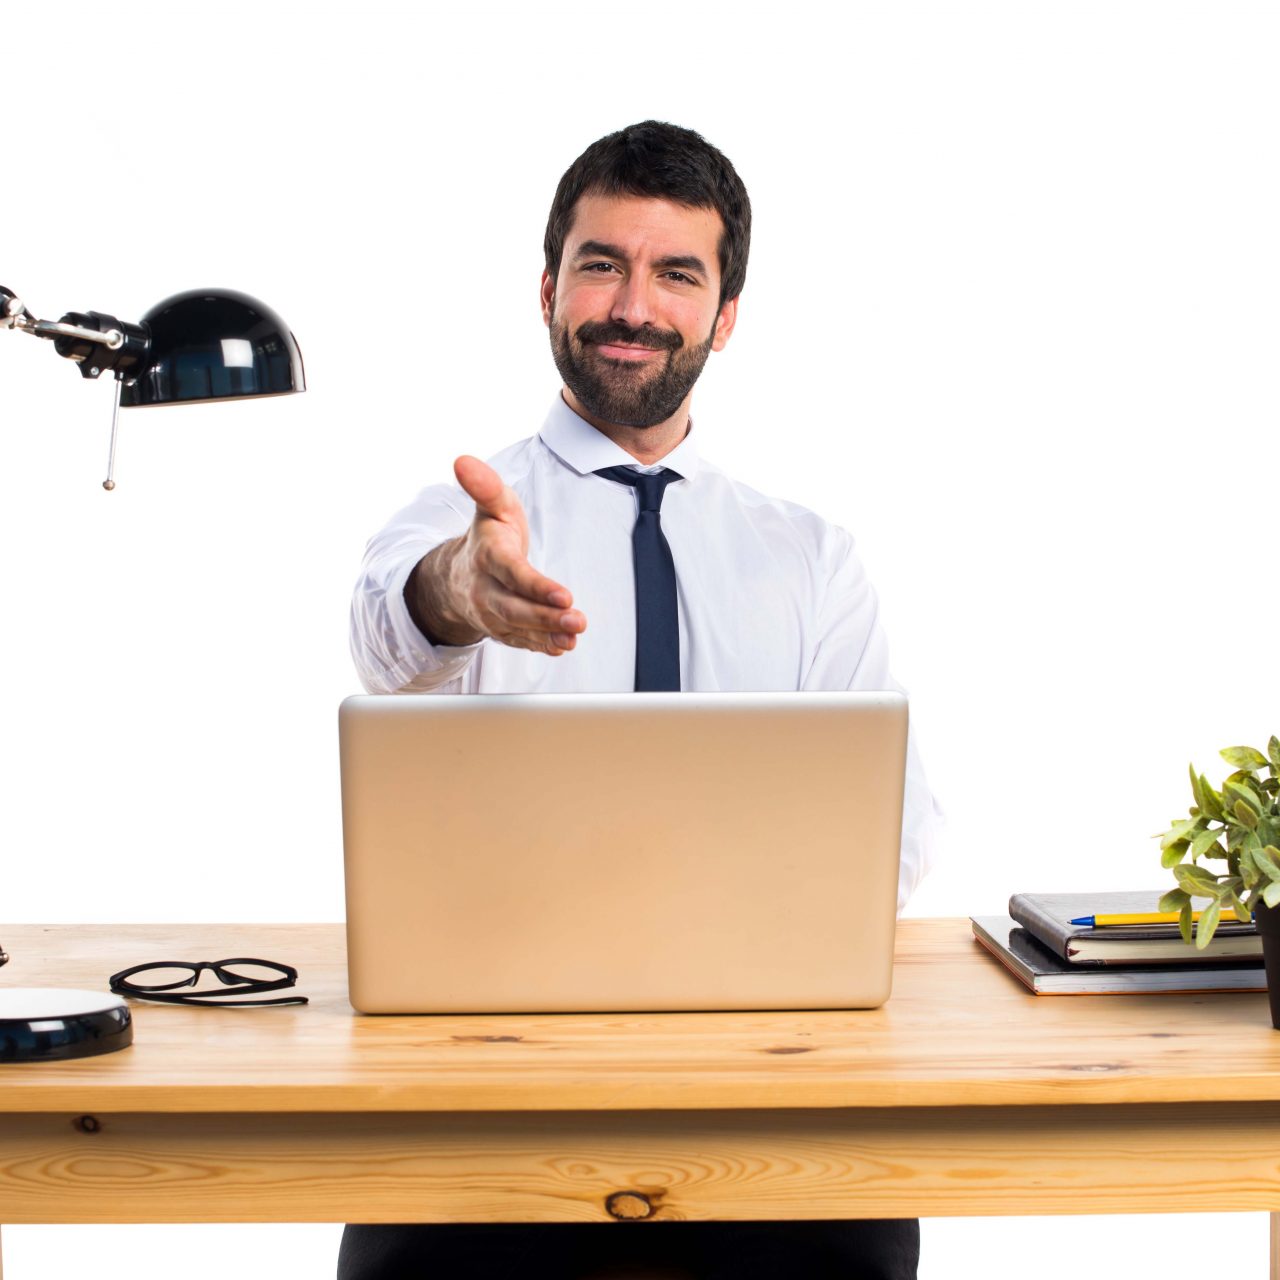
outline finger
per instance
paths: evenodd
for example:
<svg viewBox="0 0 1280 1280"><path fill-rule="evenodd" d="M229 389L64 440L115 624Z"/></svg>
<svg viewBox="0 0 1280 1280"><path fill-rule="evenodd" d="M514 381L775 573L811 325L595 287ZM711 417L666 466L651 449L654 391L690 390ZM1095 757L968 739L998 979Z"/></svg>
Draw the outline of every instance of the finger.
<svg viewBox="0 0 1280 1280"><path fill-rule="evenodd" d="M504 590L494 582L492 591L479 602L481 615L488 631L526 634L544 641L550 636L558 635L570 638L586 630L587 620L579 610L566 610L533 604L518 595Z"/></svg>
<svg viewBox="0 0 1280 1280"><path fill-rule="evenodd" d="M522 555L513 555L510 548L490 544L482 567L508 591L529 601L545 604L555 608L566 609L572 604L572 594L565 587L536 570Z"/></svg>
<svg viewBox="0 0 1280 1280"><path fill-rule="evenodd" d="M509 646L554 656L559 656L575 647L576 639L571 636L550 636L544 635L537 637L517 632L494 635L494 638Z"/></svg>
<svg viewBox="0 0 1280 1280"><path fill-rule="evenodd" d="M455 476L463 489L475 501L478 513L499 519L508 519L523 515L523 510L513 490L506 486L500 475L486 463L470 455L463 455L456 459L454 465Z"/></svg>

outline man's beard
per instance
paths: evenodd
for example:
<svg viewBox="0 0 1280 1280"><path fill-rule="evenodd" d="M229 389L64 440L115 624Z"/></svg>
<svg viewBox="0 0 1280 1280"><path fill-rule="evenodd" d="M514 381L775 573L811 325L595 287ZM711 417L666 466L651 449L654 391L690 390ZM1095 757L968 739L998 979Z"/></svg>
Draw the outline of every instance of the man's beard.
<svg viewBox="0 0 1280 1280"><path fill-rule="evenodd" d="M553 356L562 380L587 412L606 423L630 427L652 427L673 417L698 378L711 351L715 330L702 344L685 350L682 337L673 330L658 330L647 325L635 330L620 322L585 322L571 338L566 325L557 324L553 305L549 335ZM633 361L613 360L600 354L594 346L612 342L647 346L667 353L663 362L646 359Z"/></svg>

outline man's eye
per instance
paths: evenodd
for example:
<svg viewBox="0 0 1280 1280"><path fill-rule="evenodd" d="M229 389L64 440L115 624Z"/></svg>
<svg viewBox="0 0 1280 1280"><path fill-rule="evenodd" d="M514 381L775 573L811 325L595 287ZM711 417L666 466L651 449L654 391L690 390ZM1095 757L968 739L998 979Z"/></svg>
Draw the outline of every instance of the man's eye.
<svg viewBox="0 0 1280 1280"><path fill-rule="evenodd" d="M667 273L668 277L682 283L694 283L693 278L679 271L671 271Z"/></svg>
<svg viewBox="0 0 1280 1280"><path fill-rule="evenodd" d="M586 265L585 270L589 272L598 272L603 273L615 270L614 265L606 262L594 262Z"/></svg>

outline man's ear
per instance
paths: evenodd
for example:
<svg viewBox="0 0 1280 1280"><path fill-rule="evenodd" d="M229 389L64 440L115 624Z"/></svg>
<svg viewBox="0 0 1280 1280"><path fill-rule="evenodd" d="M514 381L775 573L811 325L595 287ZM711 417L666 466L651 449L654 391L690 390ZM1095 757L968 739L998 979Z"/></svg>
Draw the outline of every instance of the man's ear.
<svg viewBox="0 0 1280 1280"><path fill-rule="evenodd" d="M544 322L549 328L551 321L551 314L555 289L555 282L544 268L541 279L540 295L542 314Z"/></svg>
<svg viewBox="0 0 1280 1280"><path fill-rule="evenodd" d="M713 335L712 350L721 351L727 343L736 325L738 297L725 302L721 307L717 319Z"/></svg>

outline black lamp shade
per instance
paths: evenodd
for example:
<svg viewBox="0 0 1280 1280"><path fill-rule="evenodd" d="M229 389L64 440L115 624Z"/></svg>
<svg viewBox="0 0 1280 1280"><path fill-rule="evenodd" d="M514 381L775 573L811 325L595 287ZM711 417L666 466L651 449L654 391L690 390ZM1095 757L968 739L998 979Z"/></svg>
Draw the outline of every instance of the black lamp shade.
<svg viewBox="0 0 1280 1280"><path fill-rule="evenodd" d="M302 354L290 330L278 314L249 295L229 290L203 289L179 293L154 306L141 320L151 339L148 355L136 378L128 378L121 387L121 406L133 407L290 393L306 389Z"/></svg>
<svg viewBox="0 0 1280 1280"><path fill-rule="evenodd" d="M127 1004L117 996L94 991L47 988L7 988L0 991L0 1063L58 1060L100 1055L128 1047L134 1041L132 1016Z"/></svg>

